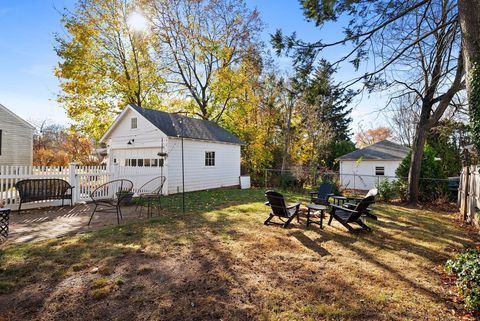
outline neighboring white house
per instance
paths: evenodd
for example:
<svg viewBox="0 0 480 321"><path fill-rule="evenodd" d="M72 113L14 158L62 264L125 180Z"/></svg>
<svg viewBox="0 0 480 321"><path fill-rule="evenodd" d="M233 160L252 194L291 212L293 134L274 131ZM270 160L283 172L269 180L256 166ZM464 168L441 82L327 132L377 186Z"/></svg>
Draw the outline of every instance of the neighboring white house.
<svg viewBox="0 0 480 321"><path fill-rule="evenodd" d="M187 117L182 115L143 108L131 104L126 107L109 128L100 141L107 144L107 166L142 167L158 168L158 175L166 176L166 185L163 193L176 193L182 191L182 135L184 147L184 159L185 191L191 191L239 185L240 169L240 149L244 142L212 121Z"/></svg>
<svg viewBox="0 0 480 321"><path fill-rule="evenodd" d="M17 165L19 166L32 165L33 153L33 136L35 129L33 126L8 109L4 106L0 104L0 166L5 165Z"/></svg>
<svg viewBox="0 0 480 321"><path fill-rule="evenodd" d="M364 148L352 152L335 159L339 162L340 168L339 169L341 185L346 188L353 189L368 190L374 188L377 183L383 179L389 179L391 180L395 178L395 172L401 162L407 155L410 150L406 147L387 140L384 140Z"/></svg>

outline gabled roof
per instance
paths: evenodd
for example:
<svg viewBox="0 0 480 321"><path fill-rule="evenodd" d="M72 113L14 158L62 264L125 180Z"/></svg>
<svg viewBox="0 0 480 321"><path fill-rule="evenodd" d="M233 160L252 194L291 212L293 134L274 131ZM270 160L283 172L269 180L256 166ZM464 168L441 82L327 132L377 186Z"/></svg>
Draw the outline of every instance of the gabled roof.
<svg viewBox="0 0 480 321"><path fill-rule="evenodd" d="M2 109L6 111L6 112L10 114L21 123L25 125L25 126L30 128L33 130L35 130L35 127L25 120L10 110L6 107L1 104L0 105L0 109Z"/></svg>
<svg viewBox="0 0 480 321"><path fill-rule="evenodd" d="M141 115L160 130L166 135L172 137L179 137L182 133L182 122L183 124L183 137L187 138L221 142L241 145L245 144L238 137L232 134L214 122L206 120L193 118L175 113L169 113L140 107L133 104L129 104L130 107ZM115 123L114 123L101 140L102 141L108 134ZM117 122L121 117L123 113L114 121Z"/></svg>
<svg viewBox="0 0 480 321"><path fill-rule="evenodd" d="M383 140L374 144L358 150L352 152L337 158L336 160L356 160L360 159L367 160L403 160L407 155L409 151L409 148L395 143L387 140Z"/></svg>

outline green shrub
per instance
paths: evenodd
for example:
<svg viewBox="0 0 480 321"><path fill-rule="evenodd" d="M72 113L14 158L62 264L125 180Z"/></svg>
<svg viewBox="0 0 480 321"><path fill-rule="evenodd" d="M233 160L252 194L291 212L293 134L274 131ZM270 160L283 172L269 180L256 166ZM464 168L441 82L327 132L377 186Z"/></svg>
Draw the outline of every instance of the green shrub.
<svg viewBox="0 0 480 321"><path fill-rule="evenodd" d="M450 273L457 275L457 286L461 295L464 297L465 305L469 310L480 310L480 251L471 249L459 255L454 259L447 261L446 266L446 270Z"/></svg>
<svg viewBox="0 0 480 321"><path fill-rule="evenodd" d="M299 181L291 172L287 171L285 172L280 174L279 178L280 180L280 184L279 184L282 189L297 188L300 186L300 182Z"/></svg>
<svg viewBox="0 0 480 321"><path fill-rule="evenodd" d="M419 197L421 201L433 201L444 197L448 192L448 184L447 177L442 167L441 160L436 160L440 157L433 148L426 144L424 150L424 154L421 166L420 182L419 187ZM405 178L408 177L411 160L411 150L396 170L396 175L401 178Z"/></svg>
<svg viewBox="0 0 480 321"><path fill-rule="evenodd" d="M378 191L378 195L377 193L379 199L385 201L389 201L394 198L399 196L397 181L380 180L382 181L377 182L376 187Z"/></svg>
<svg viewBox="0 0 480 321"><path fill-rule="evenodd" d="M395 187L398 194L398 196L402 201L406 201L407 200L407 196L408 182L406 179L400 178L399 179L395 181Z"/></svg>

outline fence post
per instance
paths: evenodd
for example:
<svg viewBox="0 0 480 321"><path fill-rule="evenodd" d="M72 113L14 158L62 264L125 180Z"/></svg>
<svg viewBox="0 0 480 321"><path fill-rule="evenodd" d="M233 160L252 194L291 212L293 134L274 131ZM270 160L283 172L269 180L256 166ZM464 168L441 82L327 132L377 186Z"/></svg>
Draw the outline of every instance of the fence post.
<svg viewBox="0 0 480 321"><path fill-rule="evenodd" d="M119 165L118 163L114 163L112 167L111 165L112 172L112 176L111 180L114 180L119 179Z"/></svg>
<svg viewBox="0 0 480 321"><path fill-rule="evenodd" d="M462 196L461 191L463 188L464 167L462 167L462 169L460 173L459 187L457 191L457 208L459 208L461 214L463 214L461 210L461 200Z"/></svg>
<svg viewBox="0 0 480 321"><path fill-rule="evenodd" d="M77 163L73 162L69 164L69 182L71 186L74 186L74 189L72 191L72 204L76 204L79 198L80 188L79 180L77 178Z"/></svg>
<svg viewBox="0 0 480 321"><path fill-rule="evenodd" d="M470 179L470 166L466 166L465 181L465 185L463 189L464 195L464 207L463 205L464 210L463 212L464 220L468 222L469 220L469 205Z"/></svg>
<svg viewBox="0 0 480 321"><path fill-rule="evenodd" d="M269 188L267 186L267 169L264 169L264 181L265 189Z"/></svg>

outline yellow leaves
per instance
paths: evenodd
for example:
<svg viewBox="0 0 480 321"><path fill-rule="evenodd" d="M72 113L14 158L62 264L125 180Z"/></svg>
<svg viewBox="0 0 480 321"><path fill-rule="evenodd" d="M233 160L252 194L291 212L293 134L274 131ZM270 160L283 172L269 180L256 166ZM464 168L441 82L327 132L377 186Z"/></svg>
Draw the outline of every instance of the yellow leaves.
<svg viewBox="0 0 480 321"><path fill-rule="evenodd" d="M61 60L54 72L55 76L59 79L62 91L57 99L67 111L69 117L77 123L77 127L98 140L104 131L118 111L117 105L124 106L129 103L134 103L140 105L144 102L157 103L161 101L159 97L162 93L164 80L158 72L160 63L154 58L151 38L130 34L125 15L129 12L128 1L118 0L103 0L91 1L79 0L76 11L63 19L68 35L64 38L57 35L57 42L56 51Z"/></svg>

